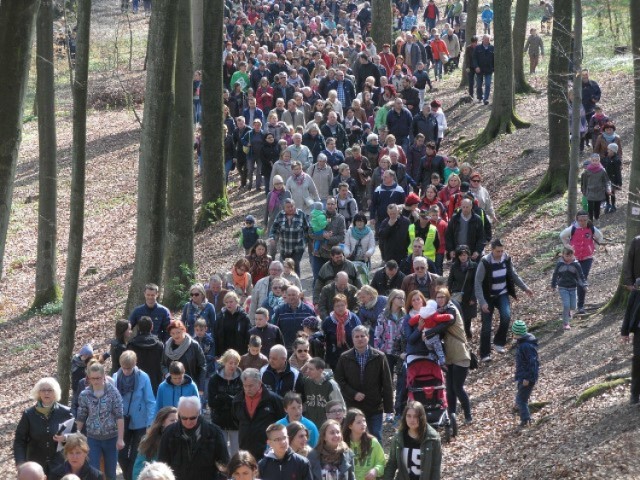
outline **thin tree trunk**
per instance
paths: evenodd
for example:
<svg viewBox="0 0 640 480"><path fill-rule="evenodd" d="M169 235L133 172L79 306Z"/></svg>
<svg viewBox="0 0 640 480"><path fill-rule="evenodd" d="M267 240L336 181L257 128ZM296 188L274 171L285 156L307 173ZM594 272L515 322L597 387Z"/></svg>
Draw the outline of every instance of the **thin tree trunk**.
<svg viewBox="0 0 640 480"><path fill-rule="evenodd" d="M529 127L528 123L523 121L516 115L515 108L513 73L513 53L511 33L511 0L494 0L495 51L495 66L493 92L493 99L491 115L485 128L475 139L462 143L459 148L460 152L473 151L486 145L499 135L513 133L516 129Z"/></svg>
<svg viewBox="0 0 640 480"><path fill-rule="evenodd" d="M201 94L202 108L202 159L203 163L202 182L202 206L198 221L198 229L203 229L212 223L224 217L230 213L225 184L224 163L223 111L223 80L222 76L223 20L224 6L223 2L206 1L204 7L204 21L203 82Z"/></svg>
<svg viewBox="0 0 640 480"><path fill-rule="evenodd" d="M174 91L174 105L172 114L171 139L168 172L169 179L167 195L167 233L166 242L163 304L169 308L178 308L183 298L183 293L188 290L192 277L194 262L194 231L193 226L194 206L193 129L192 72L193 72L191 18L191 0L179 0L177 40Z"/></svg>
<svg viewBox="0 0 640 480"><path fill-rule="evenodd" d="M571 45L571 36L572 0L555 0L554 5L555 9L549 62L547 99L548 103L548 131L554 133L549 135L549 167L543 179L533 194L538 195L561 194L566 191L568 183L570 149L569 140L569 127L567 93L567 82L569 78L569 69Z"/></svg>
<svg viewBox="0 0 640 480"><path fill-rule="evenodd" d="M469 0L467 7L467 17L465 35L465 49L471 42L472 37L476 35L477 30L478 8L478 0ZM468 80L467 73L464 68L461 71L461 82L458 88L464 88L468 86ZM471 63L469 58L469 65Z"/></svg>
<svg viewBox="0 0 640 480"><path fill-rule="evenodd" d="M192 5L192 25L193 27L192 32L193 56L194 70L200 70L204 67L202 66L203 56L203 44L204 22L204 0L193 0Z"/></svg>
<svg viewBox="0 0 640 480"><path fill-rule="evenodd" d="M23 0L0 3L0 113L0 173L0 279L3 274L3 264L8 228L11 212L13 188L21 139L24 101L28 80L34 26L39 0Z"/></svg>
<svg viewBox="0 0 640 480"><path fill-rule="evenodd" d="M36 293L33 307L37 308L59 299L60 291L57 280L57 217L57 183L55 101L53 47L53 4L51 0L42 0L37 19L37 88L36 97L38 108L39 173L38 234L36 272Z"/></svg>
<svg viewBox="0 0 640 480"><path fill-rule="evenodd" d="M149 55L143 123L139 162L136 245L135 263L126 308L126 314L144 301L144 285L148 283L161 284L162 276L166 212L167 171L171 118L173 73L174 69L178 2L171 0L154 0L149 30L148 51Z"/></svg>
<svg viewBox="0 0 640 480"><path fill-rule="evenodd" d="M640 234L640 120L640 73L640 0L630 0L631 49L634 63L634 89L635 93L634 112L635 123L632 159L630 167L629 191L626 217L626 226L625 259L627 258L629 248L633 239ZM605 310L617 309L622 307L627 303L628 292L624 287L623 277L621 273L618 289L605 308Z"/></svg>
<svg viewBox="0 0 640 480"><path fill-rule="evenodd" d="M62 322L59 341L57 364L58 377L62 390L62 402L67 403L70 386L70 369L76 329L76 307L83 245L85 196L87 95L89 55L91 0L79 0L77 11L77 29L75 74L72 86L73 104L73 137L70 206L70 220L68 248L63 301Z"/></svg>
<svg viewBox="0 0 640 480"><path fill-rule="evenodd" d="M391 5L391 0L372 0L371 4L372 22L372 28L371 35L379 50L381 50L383 44L387 43L393 46L393 31L392 29L393 17Z"/></svg>
<svg viewBox="0 0 640 480"><path fill-rule="evenodd" d="M572 93L573 97L572 104L572 120L571 143L568 192L567 225L570 225L573 221L577 212L578 196L578 177L580 157L580 109L582 102L582 84L580 75L582 58L582 4L581 0L574 0L574 41L573 60L574 68Z"/></svg>
<svg viewBox="0 0 640 480"><path fill-rule="evenodd" d="M517 0L515 10L513 29L512 35L513 39L514 65L514 70L515 94L521 94L532 93L534 90L525 79L524 66L524 60L525 54L523 51L527 29L527 21L529 10L529 0Z"/></svg>

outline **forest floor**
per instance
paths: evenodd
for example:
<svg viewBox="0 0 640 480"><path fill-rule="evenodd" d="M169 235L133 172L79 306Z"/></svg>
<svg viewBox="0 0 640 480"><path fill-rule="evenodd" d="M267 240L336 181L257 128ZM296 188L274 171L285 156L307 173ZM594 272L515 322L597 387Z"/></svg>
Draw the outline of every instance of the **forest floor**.
<svg viewBox="0 0 640 480"><path fill-rule="evenodd" d="M494 357L494 361L469 374L466 387L472 402L474 424L462 427L456 440L443 446L443 478L455 479L568 478L640 478L640 460L637 437L640 427L639 407L628 406L628 385L617 387L578 406L575 400L585 389L605 381L609 375L629 374L631 348L618 343L622 312L602 315L597 312L616 290L623 257L627 192L623 189L617 213L603 216L598 223L608 241L597 251L587 298L588 316L574 321L572 331L562 331L559 296L549 290L551 273L561 246L557 235L565 225L566 197L555 197L535 205L517 203L502 211L496 234L502 238L520 274L536 293L533 301L524 296L513 305L513 317L527 321L540 341L541 376L531 401L549 403L533 416L535 424L522 432L514 415L513 351ZM88 119L86 226L78 305L76 349L91 341L97 351L107 350L115 321L123 315L135 252L137 164L141 128L130 110L92 110ZM38 313L28 311L34 295L37 229L38 159L36 121L25 123L5 263L7 267L0 285L0 376L4 379L0 394L0 477L13 476L12 439L21 411L33 404L28 391L39 377L54 375L60 323L60 305L52 305ZM498 208L521 192L534 189L545 173L548 162L546 79L542 72L529 80L541 93L517 98L517 111L532 127L498 139L478 153L473 160ZM263 215L263 194L229 189L233 215L196 236L196 262L199 281L206 281L210 273L226 271L240 252L232 236L241 227L245 214ZM632 142L633 81L628 74L600 71L591 75L601 86L604 111L615 121L625 150L623 172L627 186ZM58 201L58 273L63 282L67 249L70 175L71 122L68 92L61 77L58 125L59 196ZM485 125L491 108L476 104L460 106L448 113L449 134L443 148L446 154L461 135L469 139ZM101 2L94 11L93 37L114 36L115 3ZM458 72L436 85L445 110L463 95L457 88ZM107 86L117 93L120 82L97 68L92 75L91 90L98 99ZM144 84L143 51L136 51L133 73L123 73L124 84L131 88ZM140 15L131 19L136 36L147 27ZM479 346L479 322L475 320L473 347ZM385 428L385 446L393 431ZM115 54L105 47L106 56Z"/></svg>

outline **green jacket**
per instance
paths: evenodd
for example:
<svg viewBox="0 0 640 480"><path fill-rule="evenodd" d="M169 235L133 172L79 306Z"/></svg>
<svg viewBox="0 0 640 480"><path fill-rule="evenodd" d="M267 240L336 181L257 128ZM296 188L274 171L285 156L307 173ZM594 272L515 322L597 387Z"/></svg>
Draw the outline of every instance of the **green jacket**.
<svg viewBox="0 0 640 480"><path fill-rule="evenodd" d="M421 446L421 469L420 480L440 480L441 476L441 468L442 454L440 437L436 430L428 424ZM403 431L398 431L393 438L390 448L388 460L384 471L383 480L409 480L409 474L402 458L404 445Z"/></svg>

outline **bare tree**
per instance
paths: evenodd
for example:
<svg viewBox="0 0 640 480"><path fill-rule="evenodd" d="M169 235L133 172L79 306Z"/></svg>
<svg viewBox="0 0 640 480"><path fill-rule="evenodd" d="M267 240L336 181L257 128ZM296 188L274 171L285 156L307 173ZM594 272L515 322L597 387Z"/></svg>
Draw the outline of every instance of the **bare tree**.
<svg viewBox="0 0 640 480"><path fill-rule="evenodd" d="M53 4L51 0L42 0L37 17L37 56L36 60L37 76L36 98L38 114L39 168L38 233L36 271L36 293L32 307L37 308L60 298L60 290L57 279L57 185L55 99L53 51Z"/></svg>
<svg viewBox="0 0 640 480"><path fill-rule="evenodd" d="M392 32L393 17L391 4L391 0L372 0L371 4L372 22L372 26L371 35L376 45L380 48L383 44L387 43L391 45L393 44L393 30Z"/></svg>
<svg viewBox="0 0 640 480"><path fill-rule="evenodd" d="M527 21L529 10L529 0L517 0L516 3L512 35L513 39L514 61L514 70L515 94L521 94L532 93L534 90L525 79L524 68L524 56L523 51L527 29Z"/></svg>
<svg viewBox="0 0 640 480"><path fill-rule="evenodd" d="M0 5L0 113L0 183L0 279L2 275L4 254L11 211L13 190L19 150L21 141L24 99L28 81L34 26L39 0L24 0L20 1L3 1Z"/></svg>
<svg viewBox="0 0 640 480"><path fill-rule="evenodd" d="M179 0L175 71L174 76L174 102L172 115L170 151L168 169L167 214L166 250L165 255L163 304L170 308L178 308L183 298L182 293L188 290L194 263L194 200L193 133L192 71L193 73L191 18L191 0Z"/></svg>
<svg viewBox="0 0 640 480"><path fill-rule="evenodd" d="M193 0L192 5L192 27L193 57L194 69L198 70L202 69L203 51L204 16L204 6L203 4L204 0Z"/></svg>
<svg viewBox="0 0 640 480"><path fill-rule="evenodd" d="M167 170L173 94L173 75L174 71L178 2L171 0L154 0L149 30L148 51L148 68L145 91L144 117L140 150L138 178L137 222L135 263L126 308L127 313L144 300L144 284L151 283L161 284L166 220Z"/></svg>
<svg viewBox="0 0 640 480"><path fill-rule="evenodd" d="M580 156L580 108L582 104L582 84L580 75L582 58L582 4L581 0L574 0L574 47L572 52L574 69L573 78L572 97L572 115L570 155L568 194L567 223L568 225L572 223L577 213L578 193L578 179Z"/></svg>
<svg viewBox="0 0 640 480"><path fill-rule="evenodd" d="M76 307L83 245L84 225L86 162L86 128L90 30L91 0L78 0L77 15L76 59L74 80L72 85L73 105L73 130L69 236L63 300L62 321L59 342L57 365L58 378L62 389L62 402L67 403L70 384L70 369L76 329Z"/></svg>

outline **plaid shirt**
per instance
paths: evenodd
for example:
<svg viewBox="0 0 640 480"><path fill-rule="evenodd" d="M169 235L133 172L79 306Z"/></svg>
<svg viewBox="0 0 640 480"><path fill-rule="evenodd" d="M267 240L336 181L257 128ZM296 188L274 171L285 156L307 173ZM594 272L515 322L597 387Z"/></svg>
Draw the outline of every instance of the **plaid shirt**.
<svg viewBox="0 0 640 480"><path fill-rule="evenodd" d="M283 210L277 215L273 225L269 234L269 238L274 238L279 237L280 245L280 250L282 254L290 254L304 251L305 247L305 240L308 235L309 225L307 216L302 210L297 209L290 221Z"/></svg>
<svg viewBox="0 0 640 480"><path fill-rule="evenodd" d="M365 366L369 359L370 355L370 348L368 345L364 353L360 354L357 349L354 349L356 361L358 362L360 369L360 379L362 383L364 376Z"/></svg>

